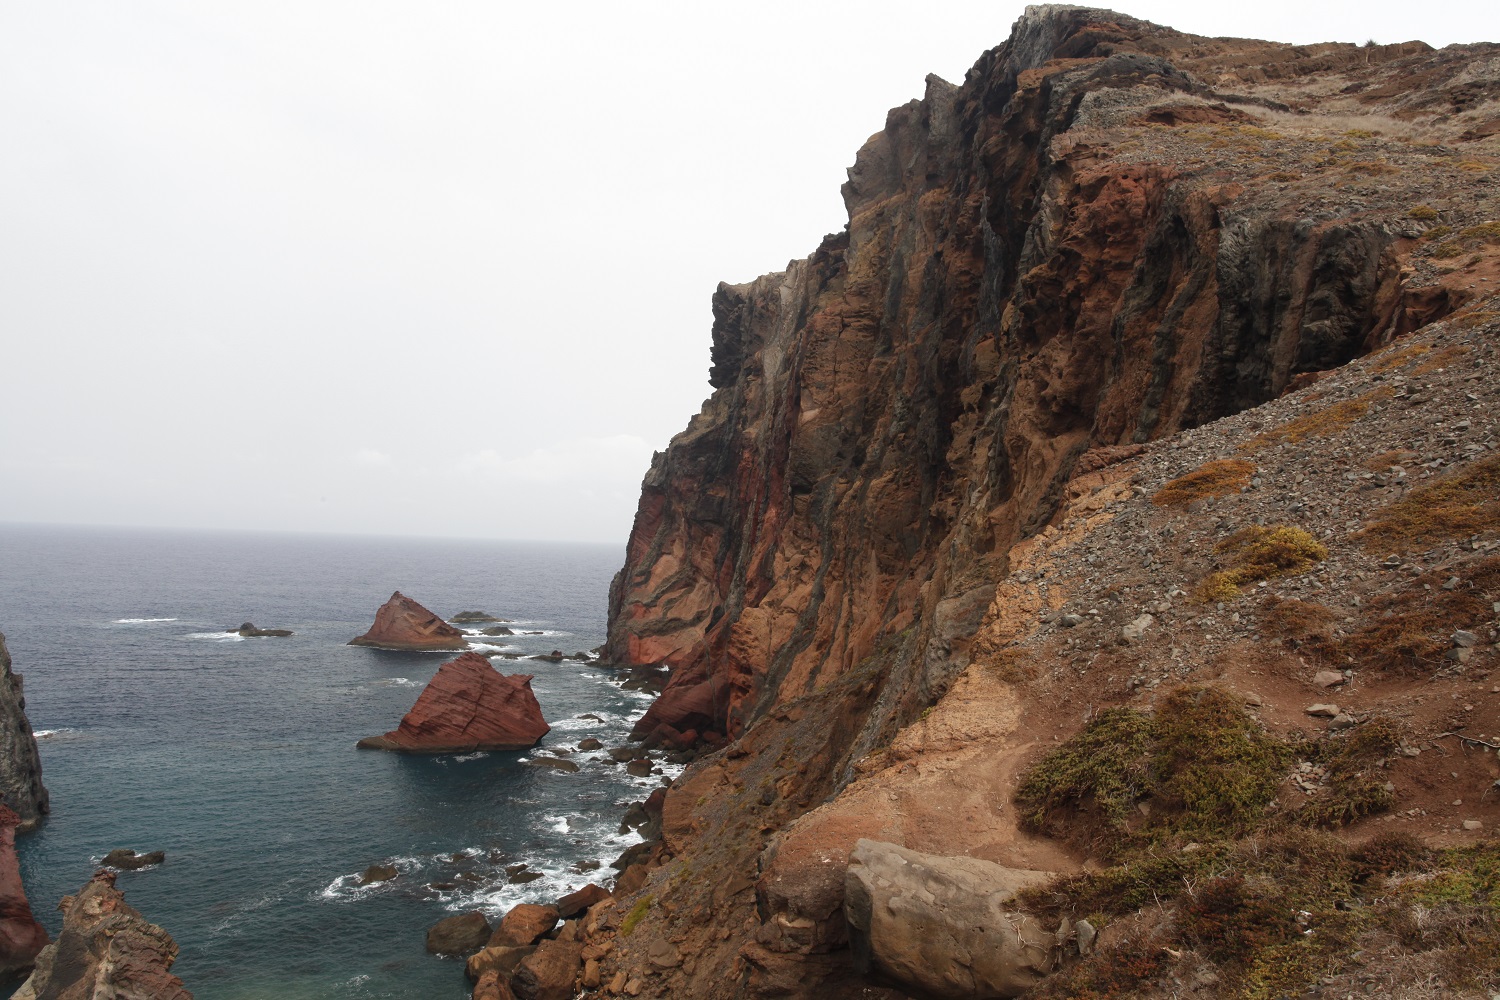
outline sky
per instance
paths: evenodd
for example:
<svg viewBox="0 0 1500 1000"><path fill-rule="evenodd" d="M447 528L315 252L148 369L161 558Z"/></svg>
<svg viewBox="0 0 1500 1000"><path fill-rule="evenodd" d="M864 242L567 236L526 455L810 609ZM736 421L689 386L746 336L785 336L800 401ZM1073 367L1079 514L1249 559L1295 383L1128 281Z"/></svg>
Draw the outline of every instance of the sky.
<svg viewBox="0 0 1500 1000"><path fill-rule="evenodd" d="M886 110L921 95L929 71L957 83L982 52L1002 42L1025 5L1001 2L838 2L521 4L459 0L53 0L0 5L0 521L582 541L625 543L647 465L707 398L712 293L719 281L744 282L805 255L846 222L838 190L859 146L883 125ZM1119 9L1185 31L1292 41L1500 41L1500 4L1359 2L1215 4L1146 0Z"/></svg>

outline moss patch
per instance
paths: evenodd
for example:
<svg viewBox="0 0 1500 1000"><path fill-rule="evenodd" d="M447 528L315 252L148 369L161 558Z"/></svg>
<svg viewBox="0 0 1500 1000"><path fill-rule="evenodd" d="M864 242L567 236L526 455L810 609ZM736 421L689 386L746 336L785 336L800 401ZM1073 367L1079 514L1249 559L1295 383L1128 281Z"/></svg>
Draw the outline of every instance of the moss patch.
<svg viewBox="0 0 1500 1000"><path fill-rule="evenodd" d="M654 902L654 898L651 894L640 898L622 920L620 931L623 936L629 936L650 910Z"/></svg>

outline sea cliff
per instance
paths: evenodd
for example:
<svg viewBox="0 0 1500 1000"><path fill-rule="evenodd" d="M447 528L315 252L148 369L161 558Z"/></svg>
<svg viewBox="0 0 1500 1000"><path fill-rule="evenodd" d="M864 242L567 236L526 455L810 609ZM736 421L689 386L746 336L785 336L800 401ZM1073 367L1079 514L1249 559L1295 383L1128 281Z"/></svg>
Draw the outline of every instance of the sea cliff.
<svg viewBox="0 0 1500 1000"><path fill-rule="evenodd" d="M1103 10L1036 6L955 85L936 78L860 149L843 190L849 225L783 271L715 292L710 399L648 470L623 569L612 585L607 659L622 665L666 664L671 678L636 733L664 726L732 740L694 765L667 794L654 872L633 895L638 918L606 961L644 996L897 996L933 986L878 979L881 962L850 954L845 878L858 840L1062 875L1125 856L1060 838L1045 807L1023 814L1015 799L1054 742L1081 737L1094 713L1115 705L1150 711L1181 684L1249 689L1266 731L1290 740L1316 675L1373 669L1331 632L1321 654L1278 642L1233 584L1244 569L1211 564L1258 541L1235 531L1294 521L1320 533L1306 550L1350 569L1324 588L1373 579L1375 557L1349 537L1387 498L1363 487L1420 456L1428 474L1484 456L1491 429L1457 419L1481 397L1457 378L1445 387L1443 425L1476 431L1476 450L1424 453L1417 424L1397 428L1381 377L1422 378L1421 355L1468 356L1495 325L1488 298L1500 273L1499 46L1283 44L1197 37ZM1150 502L1174 478L1196 473L1187 458L1230 463L1232 488L1192 496L1180 507ZM1084 960L1094 941L1052 910L1058 968ZM1479 604L1427 629L1437 662L1454 627L1485 645ZM1330 730L1329 743L1403 701L1393 686ZM1171 703L1185 716L1220 703L1216 693ZM1330 377L1373 352L1404 360ZM1376 422L1352 448L1336 436L1367 416ZM1482 574L1453 576L1453 587L1489 588ZM1161 965L1154 957L1137 983L1147 996ZM1304 492L1312 472L1329 477L1323 494ZM1307 428L1255 443L1278 424Z"/></svg>

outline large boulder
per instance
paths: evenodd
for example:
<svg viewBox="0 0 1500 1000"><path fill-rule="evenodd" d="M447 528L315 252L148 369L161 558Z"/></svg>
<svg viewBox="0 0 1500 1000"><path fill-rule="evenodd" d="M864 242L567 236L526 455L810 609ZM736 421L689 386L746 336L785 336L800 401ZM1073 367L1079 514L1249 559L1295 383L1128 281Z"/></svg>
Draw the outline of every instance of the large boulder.
<svg viewBox="0 0 1500 1000"><path fill-rule="evenodd" d="M38 954L49 942L47 932L34 918L22 883L14 841L15 833L21 819L8 807L0 804L0 977L32 968Z"/></svg>
<svg viewBox="0 0 1500 1000"><path fill-rule="evenodd" d="M554 928L561 917L556 907L537 904L522 903L511 908L502 918L500 924L489 941L490 946L504 945L522 947L531 945Z"/></svg>
<svg viewBox="0 0 1500 1000"><path fill-rule="evenodd" d="M40 757L35 737L26 715L22 675L12 672L12 662L5 644L4 634L0 634L0 802L9 807L19 818L18 832L25 832L35 829L49 810L48 792L42 784Z"/></svg>
<svg viewBox="0 0 1500 1000"><path fill-rule="evenodd" d="M397 591L377 612L374 624L368 632L350 641L350 645L367 646L386 649L412 651L429 651L462 650L468 648L464 633L446 622L423 606Z"/></svg>
<svg viewBox="0 0 1500 1000"><path fill-rule="evenodd" d="M1055 933L1013 906L1016 892L1046 879L1049 873L1013 869L973 858L929 855L888 843L860 839L852 852L846 874L844 906L855 965L862 974L876 971L904 986L935 998L1017 998L1060 966L1072 931L1066 924Z"/></svg>
<svg viewBox="0 0 1500 1000"><path fill-rule="evenodd" d="M535 951L520 962L512 979L512 988L518 1000L571 1000L575 995L574 984L582 967L582 943L548 939L541 942Z"/></svg>
<svg viewBox="0 0 1500 1000"><path fill-rule="evenodd" d="M582 914L595 904L611 896L610 891L594 883L589 883L582 888L560 898L556 907L562 919L571 919Z"/></svg>
<svg viewBox="0 0 1500 1000"><path fill-rule="evenodd" d="M65 913L60 938L40 951L33 973L14 995L14 1000L193 1000L180 979L170 973L179 948L167 932L148 921L124 902L123 896L115 887L115 873L100 869L76 896L65 897L59 907Z"/></svg>
<svg viewBox="0 0 1500 1000"><path fill-rule="evenodd" d="M466 752L476 750L523 749L533 746L550 730L531 688L532 675L501 675L484 656L470 652L442 665L396 729L381 736L359 740L358 747L428 753Z"/></svg>
<svg viewBox="0 0 1500 1000"><path fill-rule="evenodd" d="M433 954L466 956L483 948L491 937L491 928L483 912L472 911L441 919L427 931L426 950Z"/></svg>

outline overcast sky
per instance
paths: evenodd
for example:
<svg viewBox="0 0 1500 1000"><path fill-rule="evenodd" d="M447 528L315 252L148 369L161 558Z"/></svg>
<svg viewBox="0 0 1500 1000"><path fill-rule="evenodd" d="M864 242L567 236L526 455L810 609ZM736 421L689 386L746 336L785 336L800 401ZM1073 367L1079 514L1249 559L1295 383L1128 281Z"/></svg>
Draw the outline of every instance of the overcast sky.
<svg viewBox="0 0 1500 1000"><path fill-rule="evenodd" d="M882 126L886 109L920 95L928 71L957 82L982 51L1003 41L1023 4L987 2L566 3L210 0L0 1L0 520L624 542L649 456L685 425L706 396L712 289L784 267L845 223L838 189L859 145ZM1186 3L1145 0L1127 12L1185 30L1296 41L1500 40L1494 3Z"/></svg>

